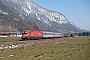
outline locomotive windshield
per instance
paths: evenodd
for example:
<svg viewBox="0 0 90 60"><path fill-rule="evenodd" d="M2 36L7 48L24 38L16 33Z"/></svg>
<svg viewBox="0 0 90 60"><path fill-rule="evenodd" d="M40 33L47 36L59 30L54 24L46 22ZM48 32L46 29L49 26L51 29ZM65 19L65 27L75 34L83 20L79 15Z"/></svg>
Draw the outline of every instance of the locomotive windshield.
<svg viewBox="0 0 90 60"><path fill-rule="evenodd" d="M23 34L27 34L29 32L24 31Z"/></svg>

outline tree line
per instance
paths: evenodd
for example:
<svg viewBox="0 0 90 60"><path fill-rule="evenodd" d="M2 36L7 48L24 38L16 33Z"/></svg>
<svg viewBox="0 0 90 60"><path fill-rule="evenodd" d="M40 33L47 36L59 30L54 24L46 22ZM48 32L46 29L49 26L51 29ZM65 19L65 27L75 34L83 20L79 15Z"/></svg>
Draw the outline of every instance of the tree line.
<svg viewBox="0 0 90 60"><path fill-rule="evenodd" d="M90 32L82 32L77 35L81 36L90 36Z"/></svg>

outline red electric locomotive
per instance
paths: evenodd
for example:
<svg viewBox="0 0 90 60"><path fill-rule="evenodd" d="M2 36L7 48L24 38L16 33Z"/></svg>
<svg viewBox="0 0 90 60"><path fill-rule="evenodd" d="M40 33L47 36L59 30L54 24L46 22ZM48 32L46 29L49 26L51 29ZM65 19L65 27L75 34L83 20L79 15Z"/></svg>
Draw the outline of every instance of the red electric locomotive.
<svg viewBox="0 0 90 60"><path fill-rule="evenodd" d="M42 32L35 30L24 30L22 33L22 37L21 37L23 40L28 39L37 39L42 38L43 34L42 36Z"/></svg>

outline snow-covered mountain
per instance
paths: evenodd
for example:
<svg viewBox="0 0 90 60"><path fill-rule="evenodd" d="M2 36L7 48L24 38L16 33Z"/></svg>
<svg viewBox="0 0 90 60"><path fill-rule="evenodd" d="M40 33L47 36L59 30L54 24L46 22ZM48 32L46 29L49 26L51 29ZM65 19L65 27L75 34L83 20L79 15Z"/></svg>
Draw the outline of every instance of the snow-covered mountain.
<svg viewBox="0 0 90 60"><path fill-rule="evenodd" d="M73 24L70 22L68 20L64 15L58 12L49 10L41 7L36 4L31 0L1 0L3 3L16 13L24 19L26 19L34 23L39 26L42 30L57 31L62 32L62 31L66 32L71 31L78 32L81 30L74 24Z"/></svg>
<svg viewBox="0 0 90 60"><path fill-rule="evenodd" d="M33 23L28 21L29 20L23 19L15 13L12 11L6 6L1 2L1 0L0 1L0 32L8 32L21 31L21 32L26 29L30 29L39 30L38 26L37 25Z"/></svg>

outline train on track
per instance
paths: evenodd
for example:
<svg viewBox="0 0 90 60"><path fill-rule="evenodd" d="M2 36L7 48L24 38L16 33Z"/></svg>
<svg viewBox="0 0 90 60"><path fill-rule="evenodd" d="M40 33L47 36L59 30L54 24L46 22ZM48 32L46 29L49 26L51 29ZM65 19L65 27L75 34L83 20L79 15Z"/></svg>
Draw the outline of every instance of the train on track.
<svg viewBox="0 0 90 60"><path fill-rule="evenodd" d="M49 38L57 38L64 37L64 34L59 32L54 32L44 31L32 30L24 30L22 33L22 37L21 37L24 41L25 39L29 40L36 39Z"/></svg>

